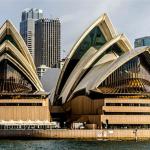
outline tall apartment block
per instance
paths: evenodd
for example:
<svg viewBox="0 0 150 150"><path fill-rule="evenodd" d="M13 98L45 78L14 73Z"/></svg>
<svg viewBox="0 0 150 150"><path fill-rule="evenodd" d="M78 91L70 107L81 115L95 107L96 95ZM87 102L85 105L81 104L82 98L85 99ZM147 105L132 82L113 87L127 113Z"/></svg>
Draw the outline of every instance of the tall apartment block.
<svg viewBox="0 0 150 150"><path fill-rule="evenodd" d="M150 36L145 36L147 37L143 37L136 39L135 40L134 45L135 49L137 47L146 46L150 46Z"/></svg>
<svg viewBox="0 0 150 150"><path fill-rule="evenodd" d="M22 12L22 16L20 24L20 33L22 36L24 40L27 45L31 55L33 58L34 60L35 58L34 59L35 55L35 21L39 19L43 18L43 11L40 9L33 8L31 9L28 8L26 9Z"/></svg>
<svg viewBox="0 0 150 150"><path fill-rule="evenodd" d="M38 67L42 65L46 65L47 67L58 68L60 67L60 37L61 33L60 32L61 28L60 30L61 26L60 21L59 19L40 19L35 22L35 57L35 61L36 67Z"/></svg>

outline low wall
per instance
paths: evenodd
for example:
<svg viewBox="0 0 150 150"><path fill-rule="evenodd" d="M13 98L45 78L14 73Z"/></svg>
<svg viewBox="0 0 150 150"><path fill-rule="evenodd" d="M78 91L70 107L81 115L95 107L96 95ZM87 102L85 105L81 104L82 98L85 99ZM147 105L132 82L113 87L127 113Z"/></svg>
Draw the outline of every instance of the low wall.
<svg viewBox="0 0 150 150"><path fill-rule="evenodd" d="M26 138L38 138L42 139L46 138L57 139L95 139L106 140L104 139L111 140L149 140L150 138L150 130L111 130L68 130L62 129L56 130L52 129L54 130L0 130L0 138L21 138L19 137Z"/></svg>

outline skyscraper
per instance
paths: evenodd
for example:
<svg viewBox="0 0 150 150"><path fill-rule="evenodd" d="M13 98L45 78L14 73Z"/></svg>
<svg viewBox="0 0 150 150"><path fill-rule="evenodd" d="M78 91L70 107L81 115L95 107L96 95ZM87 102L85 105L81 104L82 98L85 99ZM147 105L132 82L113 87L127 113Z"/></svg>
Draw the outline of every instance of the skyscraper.
<svg viewBox="0 0 150 150"><path fill-rule="evenodd" d="M42 10L34 8L30 9L29 8L25 9L22 13L22 18L20 24L20 32L23 38L27 45L31 55L32 55L32 56L34 60L35 50L35 21L39 19L43 18L43 14Z"/></svg>
<svg viewBox="0 0 150 150"><path fill-rule="evenodd" d="M136 39L135 38L134 47L149 46L150 46L150 36L145 36L147 37L144 37Z"/></svg>
<svg viewBox="0 0 150 150"><path fill-rule="evenodd" d="M36 67L38 67L42 65L46 65L47 67L58 68L60 67L60 25L61 27L60 20L58 19L40 19L35 22L35 57L35 61Z"/></svg>

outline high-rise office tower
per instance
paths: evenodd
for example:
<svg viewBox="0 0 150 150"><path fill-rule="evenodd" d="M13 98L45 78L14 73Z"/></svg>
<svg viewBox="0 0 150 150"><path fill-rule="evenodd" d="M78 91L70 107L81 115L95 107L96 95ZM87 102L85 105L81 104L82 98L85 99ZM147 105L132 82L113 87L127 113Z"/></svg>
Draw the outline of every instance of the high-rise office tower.
<svg viewBox="0 0 150 150"><path fill-rule="evenodd" d="M58 68L60 67L60 25L61 27L60 20L58 19L40 19L35 22L35 57L35 61L36 67L38 67L42 65L46 65L47 67Z"/></svg>
<svg viewBox="0 0 150 150"><path fill-rule="evenodd" d="M137 47L146 46L150 46L150 36L145 36L147 37L143 37L141 38L135 39L134 45L135 49Z"/></svg>
<svg viewBox="0 0 150 150"><path fill-rule="evenodd" d="M25 9L22 13L22 16L20 24L20 32L23 38L27 45L31 55L32 55L32 56L34 60L35 50L35 21L39 19L43 18L43 14L42 10L34 8L30 9L29 8Z"/></svg>

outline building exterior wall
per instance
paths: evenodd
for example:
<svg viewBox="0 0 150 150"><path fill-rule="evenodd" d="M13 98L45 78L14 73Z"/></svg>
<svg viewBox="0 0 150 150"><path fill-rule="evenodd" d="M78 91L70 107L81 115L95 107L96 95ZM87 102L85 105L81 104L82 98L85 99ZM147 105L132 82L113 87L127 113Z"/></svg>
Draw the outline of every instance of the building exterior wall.
<svg viewBox="0 0 150 150"><path fill-rule="evenodd" d="M141 124L139 125L144 124L150 124L150 116L144 115L103 115L101 116L102 122L102 123L106 123L106 120L108 120L108 124L110 125L111 124L117 124L121 125L120 124L124 125L128 124L127 125L137 124L137 125Z"/></svg>
<svg viewBox="0 0 150 150"><path fill-rule="evenodd" d="M86 96L77 96L68 102L63 105L63 110L65 110L68 117L68 121L72 121L69 123L76 122L82 122L90 124L96 124L98 128L101 128L101 121L102 107L104 104L104 100L102 99L92 99Z"/></svg>
<svg viewBox="0 0 150 150"><path fill-rule="evenodd" d="M64 106L63 106L66 110L70 108L71 109L71 113L75 115L98 115L102 113L101 109L99 108L102 108L104 102L103 99L93 99L93 100L90 98L86 96L78 96L76 97L68 102L69 103L64 104Z"/></svg>
<svg viewBox="0 0 150 150"><path fill-rule="evenodd" d="M34 121L38 120L43 121L47 120L49 121L51 120L50 116L49 103L48 99L10 99L12 100L6 99L1 99L0 104L0 115L0 120L11 121L9 120L20 121L18 120L27 121L29 120ZM29 104L33 105L33 106L12 106L17 103L19 105L21 103L23 103L25 105L29 105ZM39 103L43 104L39 106L35 106L34 105L39 104ZM5 105L3 106L1 106L1 105Z"/></svg>
<svg viewBox="0 0 150 150"><path fill-rule="evenodd" d="M99 128L134 128L146 128L150 126L150 101L148 98L144 99L138 98L114 98L96 99L92 99L86 96L78 96L63 105L63 110L65 110L67 115L68 115L68 120L72 122L85 122L91 124L97 124L98 129Z"/></svg>
<svg viewBox="0 0 150 150"><path fill-rule="evenodd" d="M142 107L136 106L132 107L126 106L122 107L116 106L110 106L112 107L108 106L103 106L103 111L107 112L111 112L109 113L114 112L119 112L117 113L122 112L132 112L130 113L139 112L150 112L150 107Z"/></svg>
<svg viewBox="0 0 150 150"><path fill-rule="evenodd" d="M149 127L150 123L150 99L146 98L148 99L128 98L107 98L105 99L104 100L104 105L102 109L103 113L103 115L101 115L101 121L103 122L101 123L107 125L104 127L107 127L112 126L109 128L133 128L133 126L136 126L138 128Z"/></svg>
<svg viewBox="0 0 150 150"><path fill-rule="evenodd" d="M45 65L49 67L55 68L59 68L60 66L60 21L57 19L39 19L41 20L37 20L35 24L35 61L36 67L38 67L42 65Z"/></svg>

